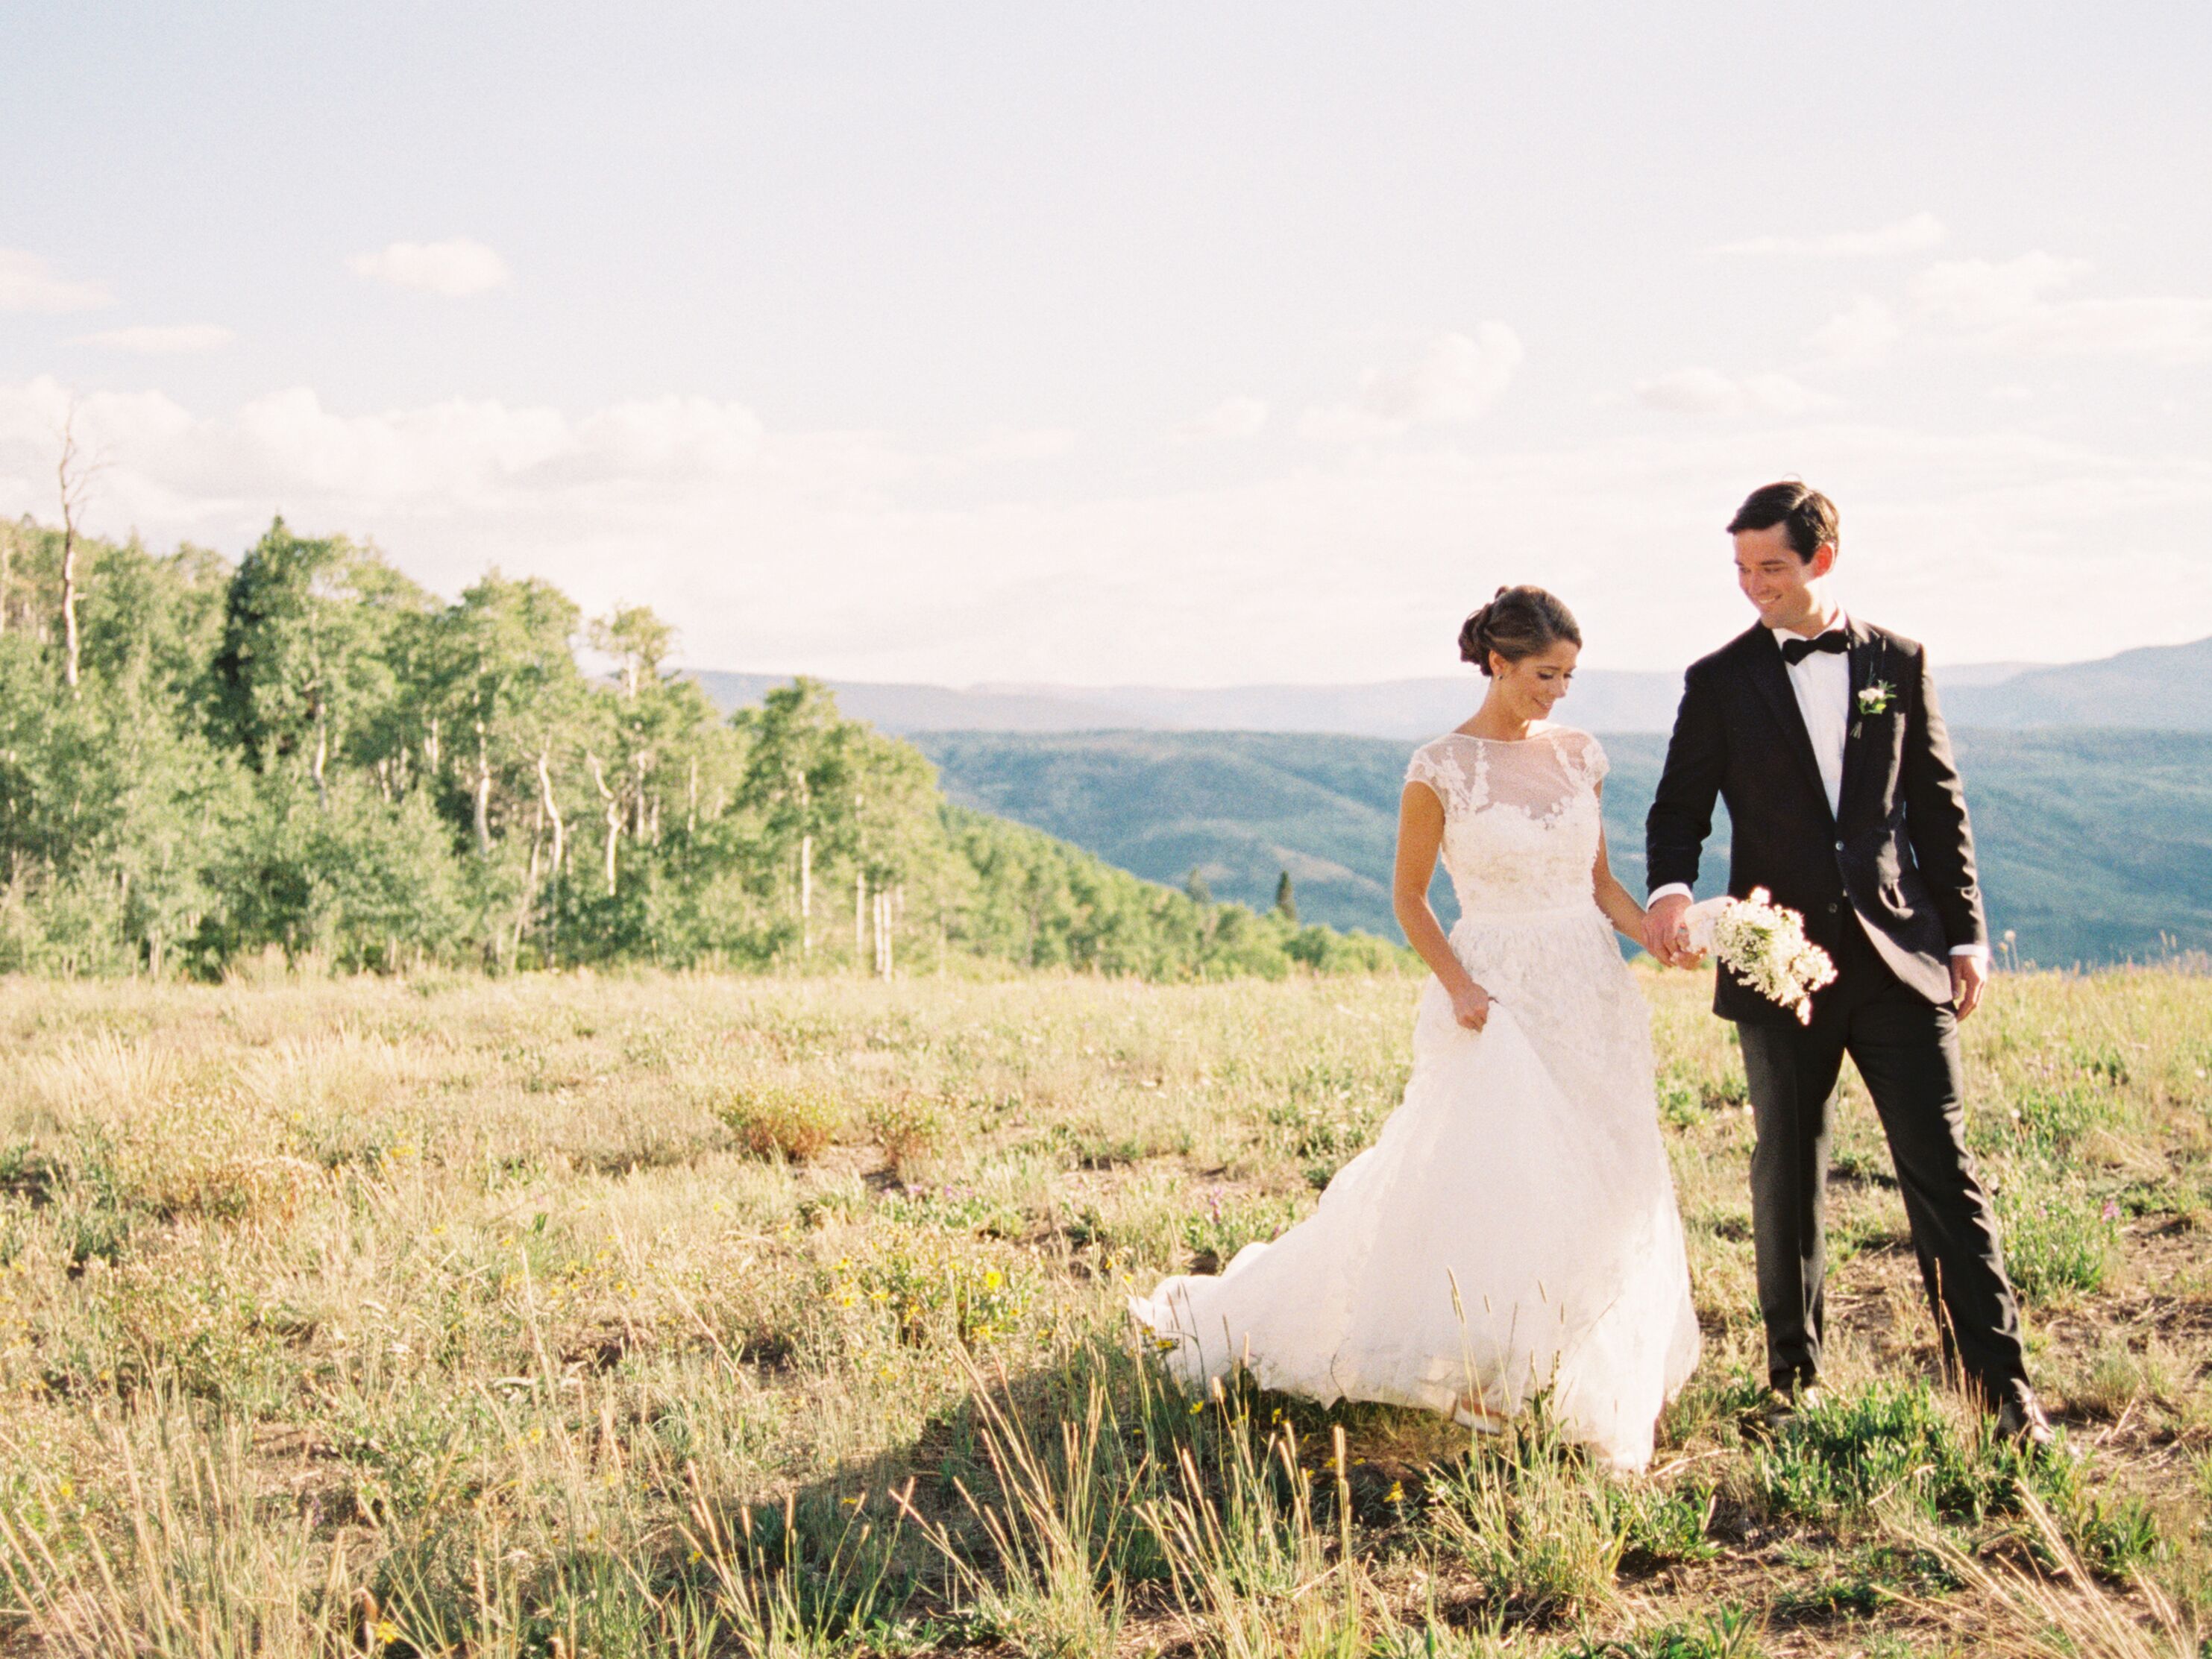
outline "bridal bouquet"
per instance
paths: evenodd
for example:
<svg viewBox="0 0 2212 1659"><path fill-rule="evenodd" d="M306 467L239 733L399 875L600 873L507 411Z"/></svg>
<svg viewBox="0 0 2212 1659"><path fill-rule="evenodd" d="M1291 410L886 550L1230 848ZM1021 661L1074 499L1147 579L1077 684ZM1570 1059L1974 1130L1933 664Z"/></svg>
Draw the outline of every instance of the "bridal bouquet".
<svg viewBox="0 0 2212 1659"><path fill-rule="evenodd" d="M1813 992L1833 981L1837 974L1828 953L1806 939L1801 914L1773 903L1768 890L1755 887L1746 899L1719 897L1692 905L1685 915L1692 951L1711 952L1744 984L1795 1012L1802 1024L1810 1024Z"/></svg>

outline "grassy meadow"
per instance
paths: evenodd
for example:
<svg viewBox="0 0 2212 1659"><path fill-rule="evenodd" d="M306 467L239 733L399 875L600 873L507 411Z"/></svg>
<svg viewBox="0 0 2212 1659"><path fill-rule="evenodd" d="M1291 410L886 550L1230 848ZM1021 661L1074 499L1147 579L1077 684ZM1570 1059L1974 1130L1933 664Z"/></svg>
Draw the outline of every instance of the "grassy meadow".
<svg viewBox="0 0 2212 1659"><path fill-rule="evenodd" d="M1402 1087L1417 981L1399 975L1172 987L1078 977L878 981L670 976L0 985L0 1650L63 1655L1030 1653L1660 1656L2193 1653L2212 1589L2212 977L2147 969L2002 977L1968 1030L1976 1139L1999 1193L2039 1382L2075 1456L2030 1461L1992 1443L1935 1378L1935 1342L1879 1133L1862 1095L1844 1110L1832 1199L1833 1401L1770 1439L1752 1412L1763 1373L1744 1176L1751 1131L1729 1030L1705 1016L1703 977L1645 975L1707 1352L1644 1477L1608 1478L1532 1420L1501 1442L1389 1408L1316 1406L1237 1389L1198 1401L1163 1387L1121 1312L1126 1291L1282 1228L1375 1131Z"/></svg>

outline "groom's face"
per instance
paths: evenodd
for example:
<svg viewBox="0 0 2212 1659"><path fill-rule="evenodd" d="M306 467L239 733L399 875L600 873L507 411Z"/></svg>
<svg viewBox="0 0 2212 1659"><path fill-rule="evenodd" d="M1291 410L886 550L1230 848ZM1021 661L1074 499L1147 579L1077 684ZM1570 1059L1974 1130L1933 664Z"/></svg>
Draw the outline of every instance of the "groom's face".
<svg viewBox="0 0 2212 1659"><path fill-rule="evenodd" d="M1834 563L1835 548L1825 544L1809 559L1801 558L1790 544L1786 526L1778 525L1763 529L1738 531L1734 537L1735 562L1740 588L1758 611L1763 623L1769 628L1793 629L1818 613L1819 599L1813 585L1826 575Z"/></svg>

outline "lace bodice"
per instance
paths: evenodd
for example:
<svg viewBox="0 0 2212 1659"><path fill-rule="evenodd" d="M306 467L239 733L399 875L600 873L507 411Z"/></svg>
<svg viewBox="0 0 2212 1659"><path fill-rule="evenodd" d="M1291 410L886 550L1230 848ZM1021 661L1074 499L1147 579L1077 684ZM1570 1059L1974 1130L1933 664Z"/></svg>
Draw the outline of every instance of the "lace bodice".
<svg viewBox="0 0 2212 1659"><path fill-rule="evenodd" d="M1442 854L1464 916L1520 915L1592 905L1593 868L1601 834L1598 784L1608 768L1604 751L1594 736L1571 727L1540 724L1523 741L1502 742L1453 732L1424 745L1413 755L1406 776L1434 790L1446 812Z"/></svg>

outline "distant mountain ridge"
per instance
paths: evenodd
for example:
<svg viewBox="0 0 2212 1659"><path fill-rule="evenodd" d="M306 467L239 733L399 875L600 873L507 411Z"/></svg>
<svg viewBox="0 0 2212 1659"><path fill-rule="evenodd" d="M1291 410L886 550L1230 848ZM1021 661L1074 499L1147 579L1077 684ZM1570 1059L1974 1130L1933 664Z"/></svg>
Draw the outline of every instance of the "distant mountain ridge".
<svg viewBox="0 0 2212 1659"><path fill-rule="evenodd" d="M1302 918L1397 937L1387 887L1407 745L1400 740L1324 734L1130 732L1067 734L941 732L917 736L953 799L1059 836L1137 875L1176 884L1197 868L1216 896L1267 908L1280 871L1291 872ZM2014 930L2017 957L2050 966L2161 956L2172 949L2212 951L2212 734L2133 732L1959 730L1957 737L1993 927ZM1632 891L1643 890L1643 823L1665 746L1656 732L1606 734L1612 766L1604 802L1612 863ZM1723 814L1702 869L1701 891L1716 891L1726 874L1728 829ZM1440 881L1431 897L1450 916L1449 890Z"/></svg>
<svg viewBox="0 0 2212 1659"><path fill-rule="evenodd" d="M1042 732L1187 731L1321 733L1418 740L1458 725L1479 698L1479 678L1463 675L1335 686L1287 684L1188 690L1136 685L1089 687L1007 684L957 688L916 684L830 681L843 710L897 734L943 731ZM2096 661L2057 665L2000 664L1937 666L1937 683L1947 716L1954 725L1987 729L2066 727L2212 732L2212 637L2185 644L2137 648ZM1665 732L1671 725L1680 684L1679 673L1592 670L1579 674L1563 715L1588 729L1607 732ZM726 708L751 703L788 677L700 669L692 677Z"/></svg>

